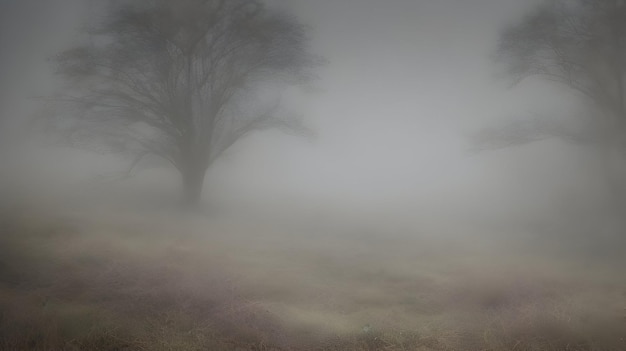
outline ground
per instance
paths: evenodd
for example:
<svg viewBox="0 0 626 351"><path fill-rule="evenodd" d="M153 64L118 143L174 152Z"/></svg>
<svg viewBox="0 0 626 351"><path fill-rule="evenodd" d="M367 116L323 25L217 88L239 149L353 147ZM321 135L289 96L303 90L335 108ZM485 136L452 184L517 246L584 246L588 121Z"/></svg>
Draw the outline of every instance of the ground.
<svg viewBox="0 0 626 351"><path fill-rule="evenodd" d="M196 214L146 213L93 214L19 210L3 213L0 232L0 350L458 350L626 350L626 278L623 261L592 258L577 254L555 256L548 250L533 250L480 243L473 245L414 233L373 233L371 229L299 231L299 227L238 220L220 220Z"/></svg>

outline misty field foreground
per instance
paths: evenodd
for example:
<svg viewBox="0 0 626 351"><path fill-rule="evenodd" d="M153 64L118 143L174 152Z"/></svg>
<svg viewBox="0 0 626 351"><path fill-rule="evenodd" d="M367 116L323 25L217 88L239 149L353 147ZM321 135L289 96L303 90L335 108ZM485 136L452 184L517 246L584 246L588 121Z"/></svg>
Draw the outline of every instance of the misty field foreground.
<svg viewBox="0 0 626 351"><path fill-rule="evenodd" d="M620 262L573 257L552 258L547 254L475 244L397 235L372 235L365 229L342 233L328 231L301 233L258 223L249 226L233 221L211 219L198 215L149 214L137 215L38 214L33 211L16 211L3 217L0 250L0 349L7 350L622 350L626 349L626 279Z"/></svg>

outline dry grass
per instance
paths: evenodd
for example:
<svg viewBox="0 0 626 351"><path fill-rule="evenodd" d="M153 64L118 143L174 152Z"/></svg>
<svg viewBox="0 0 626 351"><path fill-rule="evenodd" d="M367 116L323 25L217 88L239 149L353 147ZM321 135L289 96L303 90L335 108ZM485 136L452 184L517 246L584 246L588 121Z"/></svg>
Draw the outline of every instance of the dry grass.
<svg viewBox="0 0 626 351"><path fill-rule="evenodd" d="M0 229L0 350L427 350L626 350L626 277L618 265L595 265L589 260L557 259L548 255L501 250L454 247L445 242L413 238L369 237L316 233L312 235L231 224L199 217L153 216L130 217L44 216L23 212L3 217Z"/></svg>

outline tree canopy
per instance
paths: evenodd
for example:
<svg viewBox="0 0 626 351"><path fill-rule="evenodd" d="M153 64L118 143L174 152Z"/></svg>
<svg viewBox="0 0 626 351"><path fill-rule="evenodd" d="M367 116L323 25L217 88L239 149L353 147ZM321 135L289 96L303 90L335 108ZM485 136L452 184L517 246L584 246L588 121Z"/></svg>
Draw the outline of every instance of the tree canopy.
<svg viewBox="0 0 626 351"><path fill-rule="evenodd" d="M171 162L182 174L187 202L198 202L205 172L214 160L236 141L251 130L277 126L297 129L299 125L275 118L270 111L260 111L252 116L245 116L238 107L251 102L250 93L268 81L295 83L307 78L317 59L309 53L305 28L289 15L270 9L258 0L150 0L139 2L128 2L112 6L104 20L89 29L86 43L60 53L56 59L58 70L68 81L69 99L80 110L80 123L92 134L113 140L121 136L125 140L132 140L137 148L158 155Z"/></svg>
<svg viewBox="0 0 626 351"><path fill-rule="evenodd" d="M623 173L624 153L626 149L626 2L622 0L546 0L516 24L508 28L501 34L498 50L498 59L506 65L507 71L516 83L532 75L557 83L578 93L589 109L585 112L593 123L588 126L585 136L580 135L570 140L585 141L592 140L598 146L611 196L620 209L626 208L626 190ZM513 135L523 142L544 137L546 133L568 135L558 128L551 131L542 123L535 123L535 128L513 129ZM504 145L513 139L499 138L499 134L487 131L486 135L479 136L479 140Z"/></svg>
<svg viewBox="0 0 626 351"><path fill-rule="evenodd" d="M626 5L620 0L547 0L524 18L521 22L506 29L501 35L497 57L506 64L508 73L518 82L527 77L535 75L544 79L561 83L579 93L603 112L610 129L623 128L626 113L624 83L626 68Z"/></svg>

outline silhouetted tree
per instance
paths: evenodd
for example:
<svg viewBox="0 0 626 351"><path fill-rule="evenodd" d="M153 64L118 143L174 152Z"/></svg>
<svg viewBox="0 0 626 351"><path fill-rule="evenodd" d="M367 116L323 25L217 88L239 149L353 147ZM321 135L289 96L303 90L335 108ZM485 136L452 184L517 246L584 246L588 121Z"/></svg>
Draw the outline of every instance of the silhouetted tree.
<svg viewBox="0 0 626 351"><path fill-rule="evenodd" d="M243 118L241 106L251 100L248 92L271 79L295 84L307 76L307 68L315 64L315 59L307 50L307 40L303 26L286 14L270 10L258 0L148 0L139 2L124 2L110 8L104 21L89 30L87 43L60 53L55 60L59 72L68 80L70 93L65 99L79 108L81 125L88 127L90 137L103 136L107 142L125 144L130 137L140 156L148 152L161 156L172 163L182 175L185 202L192 205L198 203L207 169L226 149L251 130L270 127L301 128L299 124L275 118L270 111L256 114L253 118Z"/></svg>
<svg viewBox="0 0 626 351"><path fill-rule="evenodd" d="M599 139L604 147L607 166L614 162L615 151L623 151L626 137L626 81L626 3L622 0L547 0L530 13L519 23L506 29L501 35L498 52L498 58L505 63L509 74L514 78L516 83L530 76L537 76L547 80L559 83L578 93L598 113L593 113L597 131L601 131ZM624 180L612 178L611 182L615 185L615 190L622 187Z"/></svg>
<svg viewBox="0 0 626 351"><path fill-rule="evenodd" d="M549 0L525 17L521 23L507 29L501 36L499 46L499 58L507 63L509 73L518 81L532 75L560 83L580 93L604 112L611 126L621 128L626 118L624 97L624 84L626 65L626 7L623 0Z"/></svg>

